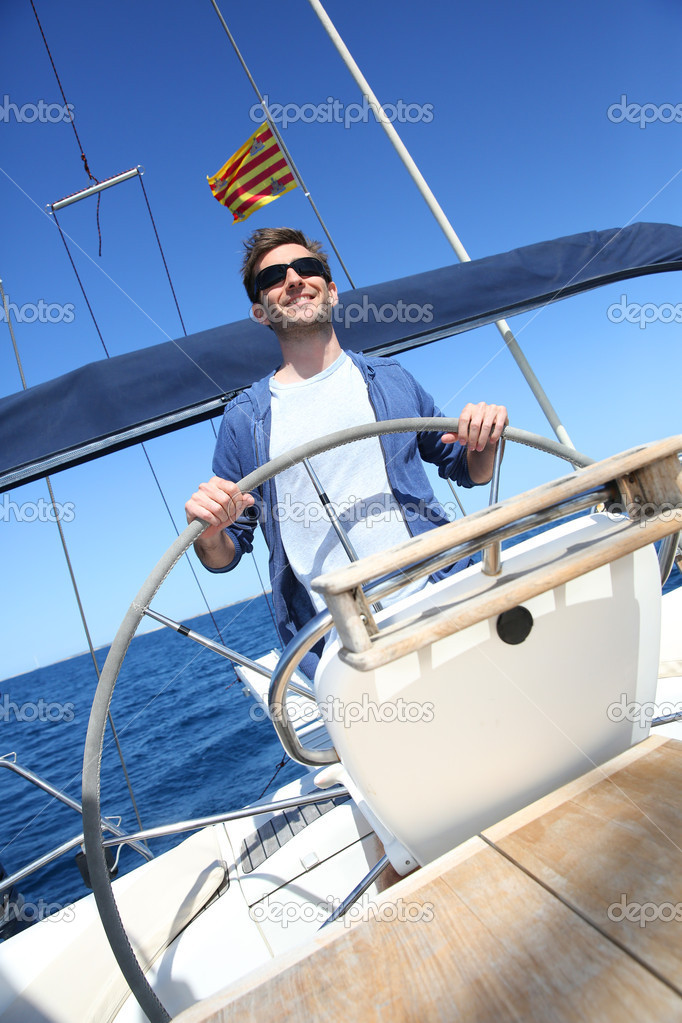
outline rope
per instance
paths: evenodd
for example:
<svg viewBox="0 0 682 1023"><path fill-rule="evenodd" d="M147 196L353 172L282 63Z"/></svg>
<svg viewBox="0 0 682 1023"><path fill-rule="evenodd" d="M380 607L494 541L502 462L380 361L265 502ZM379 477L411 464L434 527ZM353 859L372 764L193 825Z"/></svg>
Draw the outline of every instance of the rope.
<svg viewBox="0 0 682 1023"><path fill-rule="evenodd" d="M256 802L260 801L274 781L281 770L291 758L285 753L282 759L278 765L273 775L259 796L257 797Z"/></svg>
<svg viewBox="0 0 682 1023"><path fill-rule="evenodd" d="M42 26L33 0L30 0L33 11L60 91L64 102L64 106L69 116L79 150L80 156L89 179L97 184L101 183L91 172L85 152L76 128L71 106L68 102ZM97 197L96 219L98 232L99 252L100 258L102 253L102 241L100 219L100 209L101 191Z"/></svg>
<svg viewBox="0 0 682 1023"><path fill-rule="evenodd" d="M64 102L65 109L68 111L70 120L84 165L86 172L90 179L98 183L96 178L91 173L75 124L71 110L70 104L68 104L64 90L58 73L44 32L34 4L32 0L30 0L33 11L54 73Z"/></svg>

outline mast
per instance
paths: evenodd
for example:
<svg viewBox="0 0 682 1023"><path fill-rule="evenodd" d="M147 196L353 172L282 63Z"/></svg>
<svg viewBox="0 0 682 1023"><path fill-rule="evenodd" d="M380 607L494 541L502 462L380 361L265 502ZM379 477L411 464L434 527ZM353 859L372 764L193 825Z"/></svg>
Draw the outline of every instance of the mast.
<svg viewBox="0 0 682 1023"><path fill-rule="evenodd" d="M319 0L308 0L311 6L368 102L429 208L461 263L470 261L470 257L409 152L391 122L386 116L380 103ZM531 389L542 410L559 440L566 445L574 447L570 438L557 413L520 347L506 320L500 319L495 324Z"/></svg>

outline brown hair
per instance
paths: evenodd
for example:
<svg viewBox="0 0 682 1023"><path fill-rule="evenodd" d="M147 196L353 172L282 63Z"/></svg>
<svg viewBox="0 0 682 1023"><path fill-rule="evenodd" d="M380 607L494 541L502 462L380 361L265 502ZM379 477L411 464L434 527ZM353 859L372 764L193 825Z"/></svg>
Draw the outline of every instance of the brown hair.
<svg viewBox="0 0 682 1023"><path fill-rule="evenodd" d="M322 261L330 282L332 278L327 255L319 242L308 238L304 233L296 229L284 227L279 228L260 228L253 232L244 242L244 257L242 267L242 279L249 298L253 304L258 302L258 295L254 290L254 269L259 260L268 252L279 246L289 244L296 244L304 247Z"/></svg>

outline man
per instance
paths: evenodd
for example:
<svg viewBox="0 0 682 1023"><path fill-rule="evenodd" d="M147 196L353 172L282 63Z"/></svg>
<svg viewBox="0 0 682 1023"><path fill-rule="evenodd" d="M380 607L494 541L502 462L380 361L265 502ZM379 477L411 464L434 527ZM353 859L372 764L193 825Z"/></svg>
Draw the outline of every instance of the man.
<svg viewBox="0 0 682 1023"><path fill-rule="evenodd" d="M343 353L334 330L332 312L339 299L321 244L288 227L255 231L245 243L243 280L252 305L252 317L275 332L283 357L277 370L235 398L225 410L213 462L214 478L201 485L185 506L188 523L198 517L209 524L194 547L205 568L215 572L231 571L251 546L256 521L261 521L270 553L269 566L278 629L285 644L323 604L309 588L313 578L348 561L323 514L305 468L298 465L265 484L259 494L241 494L235 482L259 465L305 441L349 426L392 418L441 415L433 400L395 360ZM370 439L326 453L311 460L326 492L339 513L358 555L386 548L448 520L435 498L421 460L437 463L440 474L468 487L490 481L496 445L508 418L505 406L468 403L460 414L458 434L395 435ZM301 664L310 675L316 660L308 655ZM461 562L436 577L465 566Z"/></svg>

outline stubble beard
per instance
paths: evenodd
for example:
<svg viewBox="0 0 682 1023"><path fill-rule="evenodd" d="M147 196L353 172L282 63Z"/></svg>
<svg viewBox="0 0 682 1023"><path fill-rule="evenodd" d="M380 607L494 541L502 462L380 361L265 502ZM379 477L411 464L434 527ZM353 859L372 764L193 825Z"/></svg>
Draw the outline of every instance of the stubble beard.
<svg viewBox="0 0 682 1023"><path fill-rule="evenodd" d="M333 312L333 303L327 298L318 305L308 304L302 306L286 307L279 309L274 317L271 310L269 316L270 322L276 333L280 334L288 340L295 340L308 337L312 333L318 333L325 324L331 324ZM287 310L292 310L290 314Z"/></svg>

